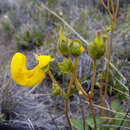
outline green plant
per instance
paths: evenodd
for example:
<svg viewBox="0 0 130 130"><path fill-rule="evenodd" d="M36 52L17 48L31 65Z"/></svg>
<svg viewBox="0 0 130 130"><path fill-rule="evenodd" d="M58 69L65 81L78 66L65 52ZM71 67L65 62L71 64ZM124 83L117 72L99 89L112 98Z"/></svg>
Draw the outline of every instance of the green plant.
<svg viewBox="0 0 130 130"><path fill-rule="evenodd" d="M9 36L11 37L14 32L14 28L12 24L11 23L10 18L9 20L8 15L3 16L0 20L0 31L2 32L6 32L8 35Z"/></svg>
<svg viewBox="0 0 130 130"><path fill-rule="evenodd" d="M43 35L43 28L42 30L41 25L37 26L32 25L28 24L26 25L22 27L21 27L20 31L17 31L14 37L14 38L16 41L18 48L19 49L31 49L36 46L41 46L43 41L44 36Z"/></svg>
<svg viewBox="0 0 130 130"><path fill-rule="evenodd" d="M119 5L119 0L117 0L116 7L115 9L114 7L113 0L109 1L111 0L107 0L107 6L104 2L104 0L101 0L102 4L104 7L108 12L109 16L111 19L112 24L111 27L111 31L110 42L108 50L108 61L106 70L105 83L105 89L104 96L103 107L104 105L107 93L108 85L109 71L110 61L111 63L112 48L113 37L115 26L117 16ZM112 11L111 13L110 7L111 5ZM104 111L105 110L102 110L103 112L102 112L104 116Z"/></svg>
<svg viewBox="0 0 130 130"><path fill-rule="evenodd" d="M97 125L97 129L99 130L103 129L104 130L115 130L115 126L117 126L116 128L120 127L121 122L124 121L125 121L121 127L123 128L124 127L126 122L130 120L128 120L123 118L123 116L117 113L118 114L113 114L109 117L96 117ZM71 121L72 121L72 125L77 129L75 130L83 130L83 121L80 119L76 118L72 118ZM113 100L110 105L111 105L112 110L116 111L123 112L123 109L122 109L120 104L118 100ZM85 124L86 122L85 128L86 130L89 129L88 127L94 128L93 119L93 118L91 115L89 116L85 119ZM101 121L104 120L103 122Z"/></svg>
<svg viewBox="0 0 130 130"><path fill-rule="evenodd" d="M72 84L73 86L74 82L79 95L84 97L88 102L89 100L90 107L92 112L92 116L88 117L88 119L86 119L88 125L96 130L98 128L96 120L97 121L101 122L96 118L93 106L93 102L92 100L94 87L95 83L96 69L96 60L102 58L102 63L104 64L104 56L106 46L105 45L105 40L107 40L105 36L103 41L102 37L101 39L100 31L98 29L96 39L89 43L88 45L88 49L90 57L93 59L93 72L91 86L90 92L87 94L85 90L82 87L80 83L77 78L76 73L78 62L78 56L80 56L84 50L82 46L82 42L79 40L73 40L66 37L64 31L63 33L63 29L60 29L58 45L58 47L62 55L64 56L65 60L57 65L61 73L64 74L69 74L71 75L70 82L68 86L66 94L62 89L55 79L52 74L50 70L47 67L47 70L46 70L51 79L53 83L52 88L52 95L55 96L61 95L64 98L65 102L65 110L66 118L68 122L70 129L72 130L71 122L69 117L68 110L68 100L70 96ZM111 35L110 39L111 41L110 48L108 52L108 63L110 64L111 57L112 41L113 34L114 30L114 26L116 18L116 14L118 9L116 9L116 13L112 16L108 6L106 7L107 6L104 7L108 9L109 14L112 19L112 28L110 29ZM101 89L100 90L101 106L104 106L102 99L102 89L103 85L102 84L104 75L104 71L102 68L102 73L100 77L99 75L100 83L100 85L99 85ZM72 118L72 124L77 124L78 121L81 123L81 124L76 126L77 129L82 129L82 123L83 125L82 121L78 120L75 120L73 119ZM108 77L109 65L107 66L106 79L106 85L108 84ZM106 88L104 97L106 97L107 86ZM63 21L64 24L66 22L63 20L58 16L59 19ZM51 13L55 15L55 13L50 11ZM101 119L104 119L104 112L103 113L103 118ZM109 122L105 122L108 124L109 124ZM110 119L108 116L107 119ZM109 4L109 0L108 0L108 4ZM117 2L117 6L118 8L118 4ZM104 65L102 67L103 69L104 67ZM27 37L26 35L25 40ZM73 123L73 122L77 122L75 123ZM112 0L111 3L112 5ZM73 56L73 61L72 59ZM103 108L102 111L104 110ZM71 59L70 57L71 55ZM94 120L94 124L93 122Z"/></svg>

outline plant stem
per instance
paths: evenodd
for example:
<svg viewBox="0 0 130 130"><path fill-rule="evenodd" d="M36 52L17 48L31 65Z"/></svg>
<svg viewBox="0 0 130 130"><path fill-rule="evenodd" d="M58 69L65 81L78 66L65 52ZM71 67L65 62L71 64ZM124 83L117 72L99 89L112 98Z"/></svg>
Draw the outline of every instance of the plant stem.
<svg viewBox="0 0 130 130"><path fill-rule="evenodd" d="M78 62L78 58L76 56L75 58L74 65L74 69L72 73L73 78L75 82L76 87L79 93L80 90L82 92L85 99L88 100L88 95L82 87L78 80L77 79L76 74L76 70Z"/></svg>
<svg viewBox="0 0 130 130"><path fill-rule="evenodd" d="M65 100L65 111L66 119L68 123L70 130L72 130L71 122L69 118L68 111L68 104L70 93L71 87L74 81L74 79L73 72L75 75L77 67L78 58L76 57L74 61L74 65L71 79L69 85L67 89L67 98Z"/></svg>
<svg viewBox="0 0 130 130"><path fill-rule="evenodd" d="M103 96L102 98L103 92L103 83L104 69L104 55L102 58L102 76L100 80L100 105L103 106ZM100 114L102 117L103 113L103 109L101 109L101 112Z"/></svg>
<svg viewBox="0 0 130 130"><path fill-rule="evenodd" d="M96 69L96 59L94 59L93 62L93 74L91 83L90 96L91 98L93 96L93 92L95 81Z"/></svg>
<svg viewBox="0 0 130 130"><path fill-rule="evenodd" d="M70 81L69 85L67 89L67 98L65 100L65 113L66 119L68 123L70 130L72 130L72 128L71 121L70 121L68 112L69 110L68 109L68 105L70 93L71 87L73 83L74 79L73 78L73 76Z"/></svg>
<svg viewBox="0 0 130 130"><path fill-rule="evenodd" d="M75 80L76 87L79 93L80 90L83 94L83 96L87 101L89 97L88 95L82 87L80 83L79 82L75 76L74 80Z"/></svg>
<svg viewBox="0 0 130 130"><path fill-rule="evenodd" d="M50 70L48 70L48 74L53 83L57 84L57 82L52 74Z"/></svg>
<svg viewBox="0 0 130 130"><path fill-rule="evenodd" d="M94 122L94 129L97 130L96 123L96 118L94 110L92 101L91 96L88 96L88 95L81 86L78 80L77 79L76 75L76 71L73 71L73 77L75 81L76 86L79 92L81 89L82 94L83 92L83 97L88 100L89 98L90 107L91 109ZM96 60L94 60L94 72L95 70L94 74L95 76L96 71L96 65L95 67L96 63ZM77 57L75 57L75 60L76 66L73 68L76 68L77 64ZM93 82L94 80L95 82L95 77L94 78ZM76 69L74 69L74 70L75 70Z"/></svg>
<svg viewBox="0 0 130 130"><path fill-rule="evenodd" d="M50 70L48 70L48 74L50 78L54 84L58 84ZM60 87L61 89L61 91L60 96L61 94L61 93L65 93L63 89Z"/></svg>
<svg viewBox="0 0 130 130"><path fill-rule="evenodd" d="M107 92L108 85L109 75L109 67L111 62L112 48L112 41L114 32L115 22L116 24L116 19L118 11L119 5L119 0L117 0L116 5L116 12L114 8L113 0L111 0L111 5L113 14L111 14L109 6L109 0L107 0L107 9L105 5L104 6L104 2L105 1L101 0L103 5L107 10L111 18L112 22L112 27L110 40L110 44L108 56L108 61L106 69L105 85L105 87L104 98L103 105L104 107ZM104 109L103 111L103 117L104 115Z"/></svg>
<svg viewBox="0 0 130 130"><path fill-rule="evenodd" d="M95 82L96 68L96 59L94 59L93 62L93 75L91 85L89 97L89 101L92 114L94 123L94 129L97 130L96 123L96 119L95 112L93 106L92 99L94 86Z"/></svg>
<svg viewBox="0 0 130 130"><path fill-rule="evenodd" d="M105 101L107 93L108 86L109 74L109 69L111 60L112 50L112 41L114 32L115 20L114 18L112 21L112 28L110 40L110 44L108 56L108 61L106 69L105 83L105 89L104 96L103 107L105 105ZM104 111L103 109L102 116L104 116Z"/></svg>
<svg viewBox="0 0 130 130"><path fill-rule="evenodd" d="M89 102L92 114L94 123L94 130L97 130L96 122L96 118L95 113L93 106L92 99L93 98L89 97Z"/></svg>

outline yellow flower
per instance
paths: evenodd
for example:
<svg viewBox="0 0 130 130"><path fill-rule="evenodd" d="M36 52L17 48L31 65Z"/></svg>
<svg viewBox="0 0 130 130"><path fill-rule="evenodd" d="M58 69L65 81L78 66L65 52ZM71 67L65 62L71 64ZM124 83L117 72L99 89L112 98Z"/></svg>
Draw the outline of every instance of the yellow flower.
<svg viewBox="0 0 130 130"><path fill-rule="evenodd" d="M12 59L10 68L11 70L11 76L14 81L18 84L22 86L26 86L28 87L35 86L35 85L40 83L44 78L45 76L45 72L41 69L45 67L49 64L49 63L51 59L51 57L46 55L43 55L39 56L35 55L36 60L38 60L38 62L39 62L37 66L35 66L32 70L28 70L26 67L26 58L23 54L18 52L18 53L15 54Z"/></svg>
<svg viewBox="0 0 130 130"><path fill-rule="evenodd" d="M105 26L106 31L109 32L113 29L109 26Z"/></svg>
<svg viewBox="0 0 130 130"><path fill-rule="evenodd" d="M85 49L81 44L80 49L83 53L85 50Z"/></svg>

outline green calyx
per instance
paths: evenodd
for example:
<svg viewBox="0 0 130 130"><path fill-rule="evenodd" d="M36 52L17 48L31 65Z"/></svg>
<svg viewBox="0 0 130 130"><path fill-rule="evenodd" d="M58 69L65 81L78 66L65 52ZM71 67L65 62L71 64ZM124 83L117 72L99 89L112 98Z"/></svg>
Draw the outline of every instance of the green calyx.
<svg viewBox="0 0 130 130"><path fill-rule="evenodd" d="M99 73L98 76L99 79L102 79L103 77L101 73Z"/></svg>
<svg viewBox="0 0 130 130"><path fill-rule="evenodd" d="M63 56L68 57L69 57L69 50L68 46L69 42L69 39L66 38L62 29L61 27L59 34L58 48Z"/></svg>
<svg viewBox="0 0 130 130"><path fill-rule="evenodd" d="M73 56L79 56L83 53L82 52L80 48L82 44L80 40L72 40L72 41L69 46L70 54Z"/></svg>
<svg viewBox="0 0 130 130"><path fill-rule="evenodd" d="M62 62L58 63L58 69L59 69L61 73L66 74L71 73L73 68L72 63L69 59L66 59Z"/></svg>
<svg viewBox="0 0 130 130"><path fill-rule="evenodd" d="M55 96L59 95L61 90L60 86L57 84L53 83L52 86L52 95Z"/></svg>
<svg viewBox="0 0 130 130"><path fill-rule="evenodd" d="M49 65L46 66L41 69L45 72L47 72L49 69Z"/></svg>
<svg viewBox="0 0 130 130"><path fill-rule="evenodd" d="M100 30L98 30L97 33L96 39L88 44L88 52L89 56L93 59L99 59L104 55L105 51L105 45L102 39L100 32Z"/></svg>
<svg viewBox="0 0 130 130"><path fill-rule="evenodd" d="M66 93L65 92L61 92L60 94L63 99L67 99L68 98Z"/></svg>
<svg viewBox="0 0 130 130"><path fill-rule="evenodd" d="M103 38L104 44L108 39L108 34L106 32L103 36Z"/></svg>

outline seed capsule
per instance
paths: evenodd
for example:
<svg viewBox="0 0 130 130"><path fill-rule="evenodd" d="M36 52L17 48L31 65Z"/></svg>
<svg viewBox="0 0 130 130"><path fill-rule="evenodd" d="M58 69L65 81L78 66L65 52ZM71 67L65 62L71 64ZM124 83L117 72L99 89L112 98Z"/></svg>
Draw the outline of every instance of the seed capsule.
<svg viewBox="0 0 130 130"><path fill-rule="evenodd" d="M66 59L62 62L58 63L58 69L59 69L61 73L66 74L71 73L73 68L72 63L69 59Z"/></svg>
<svg viewBox="0 0 130 130"><path fill-rule="evenodd" d="M70 53L72 56L80 56L82 53L83 52L86 50L84 49L80 40L72 40L72 42L71 42L69 47Z"/></svg>
<svg viewBox="0 0 130 130"><path fill-rule="evenodd" d="M93 59L99 59L104 55L105 51L105 44L103 42L100 31L99 29L97 32L97 35L94 41L90 42L88 45L88 52L89 56Z"/></svg>
<svg viewBox="0 0 130 130"><path fill-rule="evenodd" d="M59 34L58 47L58 48L63 56L68 57L69 57L69 50L68 46L69 42L69 39L66 38L62 29L61 27Z"/></svg>
<svg viewBox="0 0 130 130"><path fill-rule="evenodd" d="M60 94L60 90L61 90L59 85L54 83L52 85L52 95L55 96L59 95Z"/></svg>

